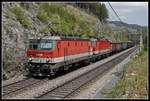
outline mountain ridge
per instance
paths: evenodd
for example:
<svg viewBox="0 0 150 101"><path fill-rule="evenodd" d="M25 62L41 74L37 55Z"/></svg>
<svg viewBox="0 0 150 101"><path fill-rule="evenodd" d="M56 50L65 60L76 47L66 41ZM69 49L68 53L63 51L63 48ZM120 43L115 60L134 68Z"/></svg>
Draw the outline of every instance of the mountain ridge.
<svg viewBox="0 0 150 101"><path fill-rule="evenodd" d="M114 24L116 26L124 26L129 28L136 29L148 27L149 26L143 26L136 24L129 24L124 22L116 21L108 21L108 24Z"/></svg>

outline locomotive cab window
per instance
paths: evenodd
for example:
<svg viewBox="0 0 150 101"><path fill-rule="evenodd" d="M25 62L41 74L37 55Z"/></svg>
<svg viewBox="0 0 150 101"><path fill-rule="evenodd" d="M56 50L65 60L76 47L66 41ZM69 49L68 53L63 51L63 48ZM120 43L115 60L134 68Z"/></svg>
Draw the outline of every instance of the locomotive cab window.
<svg viewBox="0 0 150 101"><path fill-rule="evenodd" d="M29 41L29 49L38 50L52 50L54 47L54 41L52 40L38 39L33 39Z"/></svg>
<svg viewBox="0 0 150 101"><path fill-rule="evenodd" d="M45 50L51 50L52 48L52 42L43 42L38 45L38 49Z"/></svg>
<svg viewBox="0 0 150 101"><path fill-rule="evenodd" d="M37 49L38 45L37 44L33 44L32 48L33 46L33 49Z"/></svg>

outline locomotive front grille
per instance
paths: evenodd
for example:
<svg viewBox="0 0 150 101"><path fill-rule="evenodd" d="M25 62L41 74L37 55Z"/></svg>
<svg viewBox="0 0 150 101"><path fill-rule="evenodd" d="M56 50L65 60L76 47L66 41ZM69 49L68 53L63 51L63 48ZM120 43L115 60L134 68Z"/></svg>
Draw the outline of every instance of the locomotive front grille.
<svg viewBox="0 0 150 101"><path fill-rule="evenodd" d="M35 76L42 76L46 75L50 73L50 65L46 64L39 64L35 63L33 64L29 64L29 69L32 75Z"/></svg>

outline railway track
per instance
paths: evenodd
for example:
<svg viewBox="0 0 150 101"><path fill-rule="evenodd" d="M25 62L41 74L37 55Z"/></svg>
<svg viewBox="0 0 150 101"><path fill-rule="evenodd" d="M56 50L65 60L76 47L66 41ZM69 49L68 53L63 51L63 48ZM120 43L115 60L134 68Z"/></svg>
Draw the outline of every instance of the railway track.
<svg viewBox="0 0 150 101"><path fill-rule="evenodd" d="M105 63L100 66L97 67L92 70L81 75L65 83L64 84L57 87L47 92L40 95L41 96L36 97L36 99L57 99L57 98L59 99L66 98L81 87L82 86L89 82L93 79L105 73L119 63L123 60L131 53L135 50L136 47L134 47L134 48L130 50L125 53L120 55L114 59L109 61Z"/></svg>
<svg viewBox="0 0 150 101"><path fill-rule="evenodd" d="M133 49L128 52L120 56L119 56L113 60L109 61L106 63L100 66L99 66L91 71L88 72L83 74L78 77L77 77L72 80L67 82L62 85L59 86L55 88L54 89L42 94L35 98L39 99L43 99L47 98L45 99L60 98L67 98L67 96L68 96L74 92L82 86L87 83L92 79L107 71L109 69L110 69L120 62L131 53L134 49ZM27 90L38 85L40 86L40 84L45 82L46 81L48 80L46 79L43 80L31 78L27 78L27 79L22 80L14 83L3 86L2 99L3 97L3 99L12 97L21 93L22 92Z"/></svg>
<svg viewBox="0 0 150 101"><path fill-rule="evenodd" d="M38 83L42 81L43 80L31 78L28 78L17 82L16 82L3 86L3 90L2 94L3 98L7 98L15 95L20 93L21 92L26 90L30 88L29 87L33 86L33 85Z"/></svg>
<svg viewBox="0 0 150 101"><path fill-rule="evenodd" d="M25 78L25 79L17 81L18 82L15 82L8 84L2 86L3 88L14 84L17 83L24 81L29 79L30 78Z"/></svg>

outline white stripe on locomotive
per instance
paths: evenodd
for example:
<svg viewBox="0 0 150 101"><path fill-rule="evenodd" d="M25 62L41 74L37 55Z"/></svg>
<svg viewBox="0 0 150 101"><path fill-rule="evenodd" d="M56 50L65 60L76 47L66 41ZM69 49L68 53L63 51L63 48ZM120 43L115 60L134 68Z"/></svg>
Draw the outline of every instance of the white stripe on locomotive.
<svg viewBox="0 0 150 101"><path fill-rule="evenodd" d="M51 61L47 62L47 58L35 58L31 58L33 63L56 63L64 61L64 55L63 57L52 58L48 58L49 60ZM90 52L82 53L74 55L65 56L65 59L68 60L74 59L86 56L89 56L89 54L92 55L93 53L96 54L104 52L106 52L110 51L110 49L106 49L104 50L91 52L89 53Z"/></svg>

